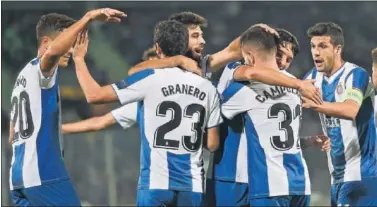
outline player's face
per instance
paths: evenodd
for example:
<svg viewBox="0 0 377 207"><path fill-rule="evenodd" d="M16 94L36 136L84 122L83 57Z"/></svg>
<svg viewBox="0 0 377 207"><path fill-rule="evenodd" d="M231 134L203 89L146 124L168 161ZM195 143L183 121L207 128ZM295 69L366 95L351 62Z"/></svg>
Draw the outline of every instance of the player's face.
<svg viewBox="0 0 377 207"><path fill-rule="evenodd" d="M204 49L205 41L203 35L203 33L199 25L190 25L189 27L188 25L189 33L189 51L187 52L187 56L192 58L196 60L200 60L201 57Z"/></svg>
<svg viewBox="0 0 377 207"><path fill-rule="evenodd" d="M328 36L313 36L311 39L311 51L313 60L316 67L319 72L330 72L334 66L335 60L337 53L337 48L333 46L330 41L332 39Z"/></svg>
<svg viewBox="0 0 377 207"><path fill-rule="evenodd" d="M71 58L73 51L73 46L66 54L59 59L58 66L62 68L66 68L68 66L70 58Z"/></svg>
<svg viewBox="0 0 377 207"><path fill-rule="evenodd" d="M280 46L282 48L278 50L276 58L277 59L277 63L280 69L283 70L287 70L292 62L294 57L293 52L293 47L292 43L283 42Z"/></svg>

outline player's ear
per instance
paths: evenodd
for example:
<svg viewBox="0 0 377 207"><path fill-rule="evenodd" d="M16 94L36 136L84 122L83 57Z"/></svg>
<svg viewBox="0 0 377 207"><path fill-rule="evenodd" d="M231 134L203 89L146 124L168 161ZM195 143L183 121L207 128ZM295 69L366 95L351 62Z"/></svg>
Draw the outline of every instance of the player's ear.
<svg viewBox="0 0 377 207"><path fill-rule="evenodd" d="M158 43L155 43L155 47L157 56L160 58L162 58L163 55L162 50L159 46Z"/></svg>
<svg viewBox="0 0 377 207"><path fill-rule="evenodd" d="M338 45L336 50L337 54L341 54L342 50L342 46Z"/></svg>

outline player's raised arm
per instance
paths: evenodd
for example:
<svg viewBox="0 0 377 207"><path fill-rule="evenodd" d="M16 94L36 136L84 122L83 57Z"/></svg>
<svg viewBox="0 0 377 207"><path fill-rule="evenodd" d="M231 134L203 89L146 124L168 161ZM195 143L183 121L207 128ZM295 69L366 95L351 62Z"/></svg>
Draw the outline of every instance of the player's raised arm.
<svg viewBox="0 0 377 207"><path fill-rule="evenodd" d="M202 76L202 72L198 65L198 63L194 60L190 58L186 57L182 55L176 55L178 56L167 57L160 59L147 60L138 64L134 66L128 71L128 75L131 75L137 72L139 72L145 69L151 68L160 69L158 68L163 68L180 67L184 69L195 73Z"/></svg>
<svg viewBox="0 0 377 207"><path fill-rule="evenodd" d="M54 70L52 69L56 68L56 65L60 57L67 53L71 48L77 36L80 32L86 28L91 21L96 20L112 22L120 22L120 17L125 17L124 13L117 10L111 9L96 9L98 10L93 10L86 13L81 19L65 30L59 34L49 46L46 51L41 58L41 64L40 62L41 69L44 75L49 75L53 74Z"/></svg>
<svg viewBox="0 0 377 207"><path fill-rule="evenodd" d="M345 93L344 102L324 102L322 105L318 105L307 99L303 98L303 108L309 108L313 109L318 112L323 113L330 116L347 119L355 120L360 108L366 94L370 93L372 89L370 87L369 81L370 81L368 73L364 69L360 68L357 68L352 70L345 81Z"/></svg>
<svg viewBox="0 0 377 207"><path fill-rule="evenodd" d="M207 63L209 70L213 72L218 70L223 67L228 63L233 61L240 60L242 57L240 38L241 37L237 37L236 39L232 41L229 45L222 50L216 53L211 55L208 59L208 63ZM256 24L252 26L249 28L258 27L262 27L264 30L277 36L279 36L277 32L277 31L265 24Z"/></svg>
<svg viewBox="0 0 377 207"><path fill-rule="evenodd" d="M104 103L113 102L119 99L116 94L110 85L105 86L101 87L95 80L91 75L88 70L87 66L85 62L85 54L86 56L89 41L88 36L88 32L83 30L77 37L76 43L74 49L73 55L73 59L75 63L75 68L77 77L80 85L85 95L86 99L88 103Z"/></svg>

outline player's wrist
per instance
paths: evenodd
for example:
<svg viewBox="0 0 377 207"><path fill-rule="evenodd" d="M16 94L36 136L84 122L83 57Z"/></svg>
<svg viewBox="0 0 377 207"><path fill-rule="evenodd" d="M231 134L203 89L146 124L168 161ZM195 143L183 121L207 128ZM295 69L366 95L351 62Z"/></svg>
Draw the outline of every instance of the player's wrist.
<svg viewBox="0 0 377 207"><path fill-rule="evenodd" d="M73 57L74 62L76 62L85 61L85 57L79 56L75 56L77 57Z"/></svg>

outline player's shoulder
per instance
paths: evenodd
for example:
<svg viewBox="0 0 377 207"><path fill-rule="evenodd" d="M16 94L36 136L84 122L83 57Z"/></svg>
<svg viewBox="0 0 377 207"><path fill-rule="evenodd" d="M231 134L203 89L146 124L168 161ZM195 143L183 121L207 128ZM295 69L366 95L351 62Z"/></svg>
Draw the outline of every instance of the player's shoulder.
<svg viewBox="0 0 377 207"><path fill-rule="evenodd" d="M307 72L303 78L304 80L307 79L315 79L317 74L318 74L317 68L315 67L312 68L312 69Z"/></svg>
<svg viewBox="0 0 377 207"><path fill-rule="evenodd" d="M351 75L352 74L359 76L364 76L369 77L367 70L360 66L356 64L348 62L347 61L344 65L344 70L346 71L342 74L347 78L344 79L348 79Z"/></svg>
<svg viewBox="0 0 377 207"><path fill-rule="evenodd" d="M243 64L239 61L233 61L235 62L230 62L226 65L225 69L230 70L234 70L238 68L238 67L242 65Z"/></svg>
<svg viewBox="0 0 377 207"><path fill-rule="evenodd" d="M281 70L282 73L290 77L295 78L297 77L285 70Z"/></svg>

